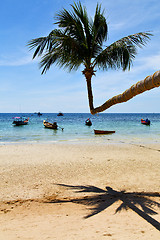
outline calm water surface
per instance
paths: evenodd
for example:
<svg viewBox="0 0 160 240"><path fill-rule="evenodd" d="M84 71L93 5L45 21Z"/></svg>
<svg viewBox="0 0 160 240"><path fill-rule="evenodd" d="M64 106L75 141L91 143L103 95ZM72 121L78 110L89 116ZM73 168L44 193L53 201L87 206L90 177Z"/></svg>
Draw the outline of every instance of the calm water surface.
<svg viewBox="0 0 160 240"><path fill-rule="evenodd" d="M127 113L129 114L115 113L111 114L107 113L104 113L92 116L91 114L83 113L64 113L64 116L57 116L57 113L43 113L41 117L36 114L28 113L24 114L12 113L0 113L0 144L25 143L50 143L48 142L57 143L123 143L121 142L130 143L134 143L141 144L146 143L153 144L160 143L160 113L141 113L135 114ZM29 117L29 124L24 126L13 126L12 124L14 116L24 116ZM47 120L51 122L56 121L60 127L64 128L63 132L61 129L56 130L48 129L44 128L43 124L43 120ZM110 135L94 135L94 129L109 130L115 130L117 133ZM142 117L143 119L147 118L151 120L151 125L149 126L142 125L140 121ZM91 127L85 125L85 121L90 116L92 123Z"/></svg>

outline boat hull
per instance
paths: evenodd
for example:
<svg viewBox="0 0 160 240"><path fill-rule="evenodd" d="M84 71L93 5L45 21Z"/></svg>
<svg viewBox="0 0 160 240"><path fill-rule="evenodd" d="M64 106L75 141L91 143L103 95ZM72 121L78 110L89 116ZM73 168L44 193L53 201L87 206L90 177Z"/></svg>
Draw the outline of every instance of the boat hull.
<svg viewBox="0 0 160 240"><path fill-rule="evenodd" d="M92 123L85 123L86 126L92 126Z"/></svg>
<svg viewBox="0 0 160 240"><path fill-rule="evenodd" d="M26 122L21 121L23 122L18 121L20 122L13 121L13 124L17 126L26 125L28 124L28 121Z"/></svg>
<svg viewBox="0 0 160 240"><path fill-rule="evenodd" d="M88 121L89 122L85 122L85 125L90 126L92 125L92 122Z"/></svg>
<svg viewBox="0 0 160 240"><path fill-rule="evenodd" d="M101 130L95 130L94 128L94 133L97 134L111 134L115 133L115 131L111 131Z"/></svg>

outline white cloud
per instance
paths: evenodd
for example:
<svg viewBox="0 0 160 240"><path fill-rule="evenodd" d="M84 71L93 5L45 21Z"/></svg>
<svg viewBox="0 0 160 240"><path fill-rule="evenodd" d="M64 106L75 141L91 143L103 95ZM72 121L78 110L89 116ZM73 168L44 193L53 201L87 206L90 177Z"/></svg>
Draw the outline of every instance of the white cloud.
<svg viewBox="0 0 160 240"><path fill-rule="evenodd" d="M152 69L156 71L160 69L160 53L156 54L158 55L151 55L147 57L143 58L143 56L140 60L142 63L143 61L143 66L141 68L143 67L143 69Z"/></svg>
<svg viewBox="0 0 160 240"><path fill-rule="evenodd" d="M16 53L15 55L11 54L13 55L8 55L2 56L1 54L0 59L0 66L19 66L26 65L32 62L33 62L32 59L32 55L30 54L24 54L24 56L21 55L21 53L19 57Z"/></svg>

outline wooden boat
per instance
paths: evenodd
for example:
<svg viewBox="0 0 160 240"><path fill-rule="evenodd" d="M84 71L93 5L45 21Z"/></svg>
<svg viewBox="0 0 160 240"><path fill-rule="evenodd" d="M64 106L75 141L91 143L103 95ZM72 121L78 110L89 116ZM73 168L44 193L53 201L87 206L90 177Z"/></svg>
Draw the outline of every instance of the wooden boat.
<svg viewBox="0 0 160 240"><path fill-rule="evenodd" d="M23 117L14 117L14 121L11 123L14 124L16 126L27 125L29 121L29 118Z"/></svg>
<svg viewBox="0 0 160 240"><path fill-rule="evenodd" d="M150 125L150 120L146 119L147 120L141 119L141 124L148 125Z"/></svg>
<svg viewBox="0 0 160 240"><path fill-rule="evenodd" d="M110 134L115 133L115 131L111 131L101 130L95 130L94 128L94 133L97 134Z"/></svg>
<svg viewBox="0 0 160 240"><path fill-rule="evenodd" d="M90 126L92 125L92 123L90 119L89 118L85 121L85 125Z"/></svg>
<svg viewBox="0 0 160 240"><path fill-rule="evenodd" d="M47 128L53 129L57 130L58 126L56 122L52 123L48 122L44 120L43 123L43 125Z"/></svg>

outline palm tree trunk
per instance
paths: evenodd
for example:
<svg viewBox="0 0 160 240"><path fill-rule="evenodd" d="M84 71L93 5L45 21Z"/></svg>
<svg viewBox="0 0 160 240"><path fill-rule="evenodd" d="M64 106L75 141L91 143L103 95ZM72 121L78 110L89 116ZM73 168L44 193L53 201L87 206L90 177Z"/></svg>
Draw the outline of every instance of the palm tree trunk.
<svg viewBox="0 0 160 240"><path fill-rule="evenodd" d="M123 93L113 97L105 102L104 104L98 107L92 109L90 108L91 113L94 114L104 111L114 105L120 103L125 102L129 100L135 96L144 92L160 86L160 71L158 71L153 74L154 75L147 76L144 80L140 81L133 85L128 89L124 92ZM92 102L93 104L93 100L92 98Z"/></svg>
<svg viewBox="0 0 160 240"><path fill-rule="evenodd" d="M88 78L87 80L86 78L87 84L88 97L89 103L90 111L92 114L93 109L94 111L93 100L92 88L91 83L91 78Z"/></svg>
<svg viewBox="0 0 160 240"><path fill-rule="evenodd" d="M91 82L92 76L95 75L95 70L94 72L93 67L88 67L90 68L85 68L82 72L85 76L87 84L88 97L90 110L91 114L93 110L94 112L93 99L92 87Z"/></svg>

